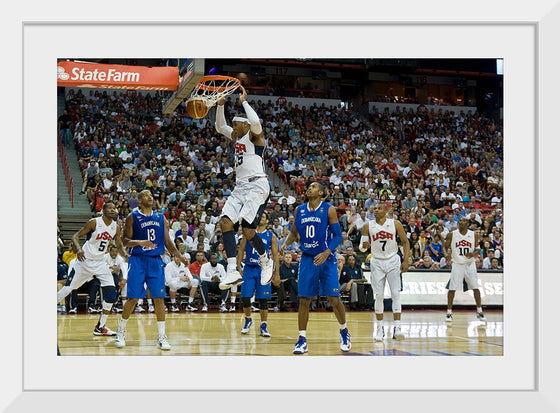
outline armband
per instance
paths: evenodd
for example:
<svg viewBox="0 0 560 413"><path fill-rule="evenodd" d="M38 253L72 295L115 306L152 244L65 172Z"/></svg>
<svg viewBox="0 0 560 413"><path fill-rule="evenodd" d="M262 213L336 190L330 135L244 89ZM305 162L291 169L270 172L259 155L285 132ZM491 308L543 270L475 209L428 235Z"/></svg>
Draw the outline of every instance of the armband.
<svg viewBox="0 0 560 413"><path fill-rule="evenodd" d="M337 247L341 244L343 240L342 235L341 228L340 224L337 222L333 224L330 224L329 228L330 232L333 236L332 238L328 240L327 247L334 253Z"/></svg>

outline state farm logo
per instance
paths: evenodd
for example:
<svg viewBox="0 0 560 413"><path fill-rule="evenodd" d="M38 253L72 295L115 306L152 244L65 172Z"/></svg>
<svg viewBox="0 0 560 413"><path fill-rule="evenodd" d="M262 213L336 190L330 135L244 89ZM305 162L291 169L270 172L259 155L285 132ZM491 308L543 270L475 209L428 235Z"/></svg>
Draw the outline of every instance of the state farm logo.
<svg viewBox="0 0 560 413"><path fill-rule="evenodd" d="M106 70L96 67L92 70L88 70L82 67L74 67L69 71L72 73L66 73L65 68L57 65L57 78L64 81L70 80L73 81L89 81L112 82L118 82L139 83L140 79L140 73L136 72L120 71L114 68L110 68Z"/></svg>
<svg viewBox="0 0 560 413"><path fill-rule="evenodd" d="M66 73L64 68L60 66L57 66L57 79L64 80L68 80L70 76Z"/></svg>

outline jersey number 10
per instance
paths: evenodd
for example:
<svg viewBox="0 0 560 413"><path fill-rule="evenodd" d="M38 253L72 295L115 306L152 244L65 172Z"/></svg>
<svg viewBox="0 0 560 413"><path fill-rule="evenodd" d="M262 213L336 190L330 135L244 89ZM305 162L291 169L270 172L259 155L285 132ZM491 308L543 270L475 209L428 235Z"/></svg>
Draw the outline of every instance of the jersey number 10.
<svg viewBox="0 0 560 413"><path fill-rule="evenodd" d="M306 238L310 239L314 238L315 234L315 227L311 225L312 226L306 226Z"/></svg>

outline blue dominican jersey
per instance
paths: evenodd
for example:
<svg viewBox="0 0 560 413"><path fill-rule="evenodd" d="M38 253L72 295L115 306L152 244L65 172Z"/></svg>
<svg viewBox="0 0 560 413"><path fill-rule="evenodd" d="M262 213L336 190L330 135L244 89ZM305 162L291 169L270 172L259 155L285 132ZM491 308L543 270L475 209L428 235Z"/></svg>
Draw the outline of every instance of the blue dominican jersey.
<svg viewBox="0 0 560 413"><path fill-rule="evenodd" d="M159 256L165 253L165 223L163 214L153 211L151 215L149 216L142 214L138 209L131 212L133 220L133 234L132 239L137 240L148 240L152 242L157 246L153 249L146 249L140 246L129 248L129 252L131 255L154 256Z"/></svg>
<svg viewBox="0 0 560 413"><path fill-rule="evenodd" d="M260 266L260 257L256 250L251 246L250 242L247 241L245 249L246 254L245 261L245 265ZM260 236L265 247L265 250L270 257L270 253L272 244L273 233L269 230L265 230L264 232L260 233L256 232L256 236Z"/></svg>
<svg viewBox="0 0 560 413"><path fill-rule="evenodd" d="M328 248L327 242L330 234L329 230L329 223L328 212L331 205L325 202L321 202L315 210L311 211L309 208L309 202L297 207L296 214L295 225L300 237L300 248L302 252L314 256L323 252Z"/></svg>

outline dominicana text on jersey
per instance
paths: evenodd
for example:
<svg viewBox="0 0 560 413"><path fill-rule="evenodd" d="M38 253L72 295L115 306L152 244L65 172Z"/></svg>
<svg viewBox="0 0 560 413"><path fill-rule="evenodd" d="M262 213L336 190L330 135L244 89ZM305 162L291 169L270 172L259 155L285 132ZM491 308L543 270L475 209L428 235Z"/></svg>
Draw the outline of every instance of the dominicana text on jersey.
<svg viewBox="0 0 560 413"><path fill-rule="evenodd" d="M300 249L304 252L311 255L317 255L327 249L327 238L330 231L327 231L329 224L328 212L330 204L323 202L313 211L309 210L308 203L306 203L297 207L297 218L295 224L300 236ZM324 234L324 239L317 239L315 234Z"/></svg>
<svg viewBox="0 0 560 413"><path fill-rule="evenodd" d="M164 216L160 213L153 211L151 215L149 216L142 214L140 211L136 210L131 212L133 219L133 239L148 240L155 244L155 249L150 249L140 246L136 246L129 249L130 254L137 255L158 256L165 253L165 231Z"/></svg>

